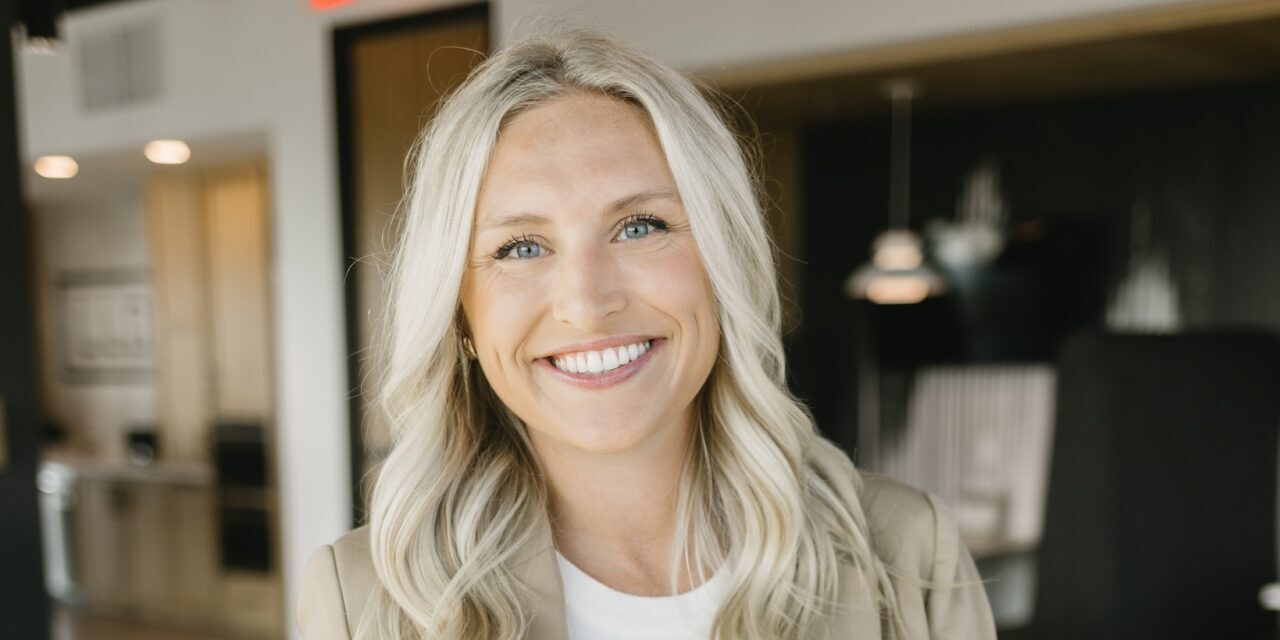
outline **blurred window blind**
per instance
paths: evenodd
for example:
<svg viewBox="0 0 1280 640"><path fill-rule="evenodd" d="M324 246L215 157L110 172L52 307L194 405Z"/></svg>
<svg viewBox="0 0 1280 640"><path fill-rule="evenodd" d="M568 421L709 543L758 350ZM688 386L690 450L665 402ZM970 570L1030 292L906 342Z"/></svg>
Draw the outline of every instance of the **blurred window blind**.
<svg viewBox="0 0 1280 640"><path fill-rule="evenodd" d="M885 431L881 454L882 472L939 496L953 508L964 538L976 555L1022 550L1036 546L1040 541L1054 411L1056 373L1051 365L980 365L925 367L917 371L908 397L905 424Z"/></svg>

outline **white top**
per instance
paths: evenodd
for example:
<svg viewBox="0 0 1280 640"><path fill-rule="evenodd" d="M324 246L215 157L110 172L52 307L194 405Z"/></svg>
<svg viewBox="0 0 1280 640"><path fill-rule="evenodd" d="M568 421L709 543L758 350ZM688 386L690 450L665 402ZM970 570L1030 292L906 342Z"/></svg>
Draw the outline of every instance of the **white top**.
<svg viewBox="0 0 1280 640"><path fill-rule="evenodd" d="M710 629L716 612L727 595L727 577L720 571L700 586L679 595L658 597L635 596L612 589L583 572L557 551L556 555L560 570L566 603L566 615L570 640L705 640L710 637Z"/></svg>

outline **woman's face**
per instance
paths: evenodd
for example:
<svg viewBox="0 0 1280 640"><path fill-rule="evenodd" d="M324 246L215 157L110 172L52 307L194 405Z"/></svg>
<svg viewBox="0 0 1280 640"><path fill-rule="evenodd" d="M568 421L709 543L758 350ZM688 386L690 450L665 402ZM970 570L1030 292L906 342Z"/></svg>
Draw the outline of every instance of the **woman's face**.
<svg viewBox="0 0 1280 640"><path fill-rule="evenodd" d="M474 342L482 371L500 399L526 423L535 448L567 448L598 453L622 452L685 434L691 423L694 400L709 375L718 353L719 331L713 295L670 170L647 116L634 106L597 94L573 93L531 108L512 118L501 131L480 190L462 302L467 331Z"/></svg>

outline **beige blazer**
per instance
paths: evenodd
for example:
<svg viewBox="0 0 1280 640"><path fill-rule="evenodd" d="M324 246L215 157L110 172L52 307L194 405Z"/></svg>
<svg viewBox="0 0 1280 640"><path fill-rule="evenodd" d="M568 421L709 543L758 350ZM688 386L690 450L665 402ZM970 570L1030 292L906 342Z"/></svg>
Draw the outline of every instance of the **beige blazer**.
<svg viewBox="0 0 1280 640"><path fill-rule="evenodd" d="M936 582L958 584L953 588L924 591L906 581L893 579L911 638L938 640L996 640L991 610L970 553L960 540L954 519L933 497L885 477L863 471L862 503L872 530L873 546L880 557L898 570ZM314 551L304 571L296 611L297 623L306 640L350 640L377 579L371 562L367 527L361 527ZM521 552L518 566L526 566L525 579L539 601L527 638L531 640L567 640L567 635L561 579L548 527L534 544ZM852 566L841 564L840 575L841 606L816 637L823 640L891 638Z"/></svg>

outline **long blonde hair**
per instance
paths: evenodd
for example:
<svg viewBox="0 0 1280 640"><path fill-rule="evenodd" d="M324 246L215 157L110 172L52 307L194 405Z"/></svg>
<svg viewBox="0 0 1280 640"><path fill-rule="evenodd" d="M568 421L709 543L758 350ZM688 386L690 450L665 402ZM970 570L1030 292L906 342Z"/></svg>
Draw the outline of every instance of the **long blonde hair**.
<svg viewBox="0 0 1280 640"><path fill-rule="evenodd" d="M485 60L444 103L419 140L404 208L403 233L389 272L389 305L381 338L382 366L377 404L391 427L393 446L378 472L369 505L372 558L379 580L356 634L362 638L473 638L513 640L522 636L530 617L529 595L510 565L514 556L547 522L547 491L518 416L507 410L460 348L459 299L479 185L503 123L526 108L572 91L598 92L637 105L649 116L672 171L716 299L721 333L719 357L699 397L699 409L678 497L675 568L713 566L729 574L731 589L716 618L712 637L751 640L806 638L838 606L838 565L852 564L893 628L902 628L894 588L873 549L858 492L861 480L847 456L816 432L810 415L786 388L779 299L772 251L751 162L720 111L695 82L653 59L599 35L577 30L520 42Z"/></svg>

